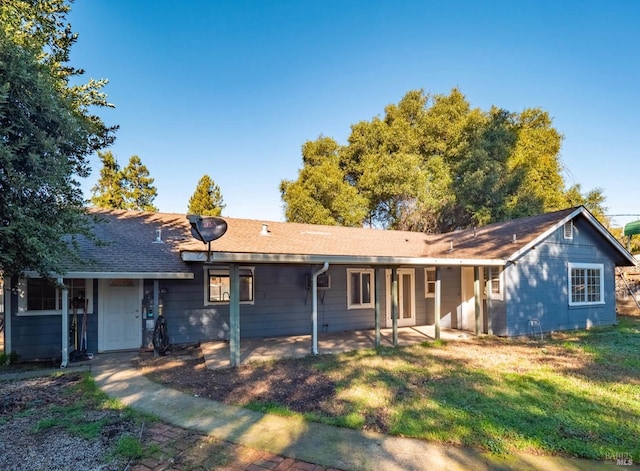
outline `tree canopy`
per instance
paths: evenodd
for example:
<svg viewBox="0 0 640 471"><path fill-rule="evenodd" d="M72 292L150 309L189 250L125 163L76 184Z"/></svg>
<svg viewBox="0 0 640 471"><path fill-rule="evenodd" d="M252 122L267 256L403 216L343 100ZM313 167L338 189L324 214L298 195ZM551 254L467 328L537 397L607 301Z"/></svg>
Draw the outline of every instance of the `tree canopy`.
<svg viewBox="0 0 640 471"><path fill-rule="evenodd" d="M460 91L456 87L447 95L429 95L420 90L409 91L400 101L385 108L384 115L352 125L347 145L340 145L331 138L322 136L301 146L303 165L295 181L282 180L280 187L287 221L355 226L362 225L436 233L537 214L583 203L598 216L604 215L602 191L597 189L583 196L578 185L567 190L562 174L563 169L560 157L562 135L555 129L548 113L538 108L529 108L519 112L512 112L494 106L485 111L472 107Z"/></svg>
<svg viewBox="0 0 640 471"><path fill-rule="evenodd" d="M156 212L157 208L152 204L157 195L157 188L153 185L154 181L145 165L137 155L130 156L128 165L121 170L116 158L110 150L105 152L97 152L102 162L102 167L98 181L91 190L92 194L91 203L96 207L108 209L123 209Z"/></svg>
<svg viewBox="0 0 640 471"><path fill-rule="evenodd" d="M106 126L99 117L90 113L90 108L110 106L100 88L107 82L91 80L83 85L70 85L70 78L83 74L82 70L71 67L68 63L70 48L78 38L65 21L70 6L63 0L38 2L26 1L0 2L0 143L0 269L8 276L22 273L26 269L37 271L45 276L64 272L65 262L76 255L74 240L79 233L91 237L79 179L89 174L88 156L113 142L115 128Z"/></svg>
<svg viewBox="0 0 640 471"><path fill-rule="evenodd" d="M220 216L225 206L220 187L212 180L210 176L205 174L198 182L195 190L189 201L187 213L203 216Z"/></svg>

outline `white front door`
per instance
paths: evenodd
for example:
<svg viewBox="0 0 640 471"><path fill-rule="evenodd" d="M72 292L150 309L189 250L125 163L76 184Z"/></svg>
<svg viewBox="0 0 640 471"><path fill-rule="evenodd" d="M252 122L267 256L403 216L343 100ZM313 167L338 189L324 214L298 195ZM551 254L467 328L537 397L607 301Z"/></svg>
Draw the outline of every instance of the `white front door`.
<svg viewBox="0 0 640 471"><path fill-rule="evenodd" d="M458 329L471 331L475 331L475 306L474 283L474 267L462 267L461 272L461 303L459 307L458 325Z"/></svg>
<svg viewBox="0 0 640 471"><path fill-rule="evenodd" d="M398 277L398 326L410 326L415 325L415 273L414 269L397 269ZM387 288L386 298L387 300L387 326L392 327L392 306L391 302L392 296L391 270L386 270Z"/></svg>
<svg viewBox="0 0 640 471"><path fill-rule="evenodd" d="M123 279L107 279L101 281L99 304L99 350L106 351L136 349L141 346L142 325L140 315L142 295L142 285L139 280Z"/></svg>

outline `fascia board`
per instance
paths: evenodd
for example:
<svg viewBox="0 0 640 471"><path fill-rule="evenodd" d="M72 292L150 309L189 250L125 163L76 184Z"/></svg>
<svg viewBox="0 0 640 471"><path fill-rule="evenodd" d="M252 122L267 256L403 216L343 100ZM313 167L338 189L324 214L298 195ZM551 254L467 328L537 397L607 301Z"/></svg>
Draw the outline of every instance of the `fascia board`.
<svg viewBox="0 0 640 471"><path fill-rule="evenodd" d="M194 279L194 273L184 273L180 272L176 273L164 272L94 272L84 271L82 272L76 271L74 272L68 272L63 275L57 274L51 276L54 278L80 278L103 279L112 279L116 278L127 279ZM28 277L40 277L39 273L31 271L27 271L23 273Z"/></svg>
<svg viewBox="0 0 640 471"><path fill-rule="evenodd" d="M572 219L576 216L584 211L584 207L579 207L574 211L552 226L552 227L545 231L533 240L524 246L509 257L509 261L516 261L535 246L544 240L556 231L561 227L567 222Z"/></svg>
<svg viewBox="0 0 640 471"><path fill-rule="evenodd" d="M311 255L297 254L236 253L228 252L211 252L208 260L206 251L185 251L180 254L184 262L218 263L279 263L302 264L317 264L327 262L334 264L356 264L392 266L397 265L458 266L502 266L506 264L506 260L494 259L467 259L431 258L364 256Z"/></svg>

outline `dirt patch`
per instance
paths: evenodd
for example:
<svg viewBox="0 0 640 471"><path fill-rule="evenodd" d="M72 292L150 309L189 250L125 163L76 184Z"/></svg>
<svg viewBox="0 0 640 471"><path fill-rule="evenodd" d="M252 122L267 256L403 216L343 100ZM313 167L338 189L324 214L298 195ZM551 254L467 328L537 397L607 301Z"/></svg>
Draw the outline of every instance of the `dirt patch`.
<svg viewBox="0 0 640 471"><path fill-rule="evenodd" d="M119 411L95 410L89 407L84 411L83 418L86 422L98 422L105 423L97 439L86 439L58 425L60 408L79 404L82 397L80 392L74 391L73 386L82 380L79 374L65 374L57 376L51 376L14 380L3 380L0 375L0 469L7 470L42 469L70 470L87 469L107 471L124 469L127 465L127 460L115 457L112 453L115 441L124 434L135 435L137 431L137 426L134 420L123 417ZM48 421L48 426L43 426L44 421Z"/></svg>
<svg viewBox="0 0 640 471"><path fill-rule="evenodd" d="M281 361L269 363L262 363L258 366L248 365L232 368L213 370L206 369L204 358L198 345L180 348L173 348L166 356L154 358L151 354L141 355L137 365L141 372L152 380L170 387L198 396L229 404L244 406L251 403L272 404L279 404L297 412L325 412L332 407L336 384L327 376L312 367L313 358Z"/></svg>

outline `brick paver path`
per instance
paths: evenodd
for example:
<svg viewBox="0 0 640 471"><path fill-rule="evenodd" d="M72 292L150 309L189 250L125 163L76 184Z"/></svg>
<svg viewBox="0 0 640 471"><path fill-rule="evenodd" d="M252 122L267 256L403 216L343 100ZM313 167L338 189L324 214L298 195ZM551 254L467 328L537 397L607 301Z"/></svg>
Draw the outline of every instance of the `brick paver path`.
<svg viewBox="0 0 640 471"><path fill-rule="evenodd" d="M145 425L141 438L144 448L152 456L131 464L129 470L134 471L207 471L211 470L230 471L262 471L266 470L287 471L340 471L333 468L327 468L310 463L280 456L219 440L201 433L184 429L163 423L158 422Z"/></svg>

